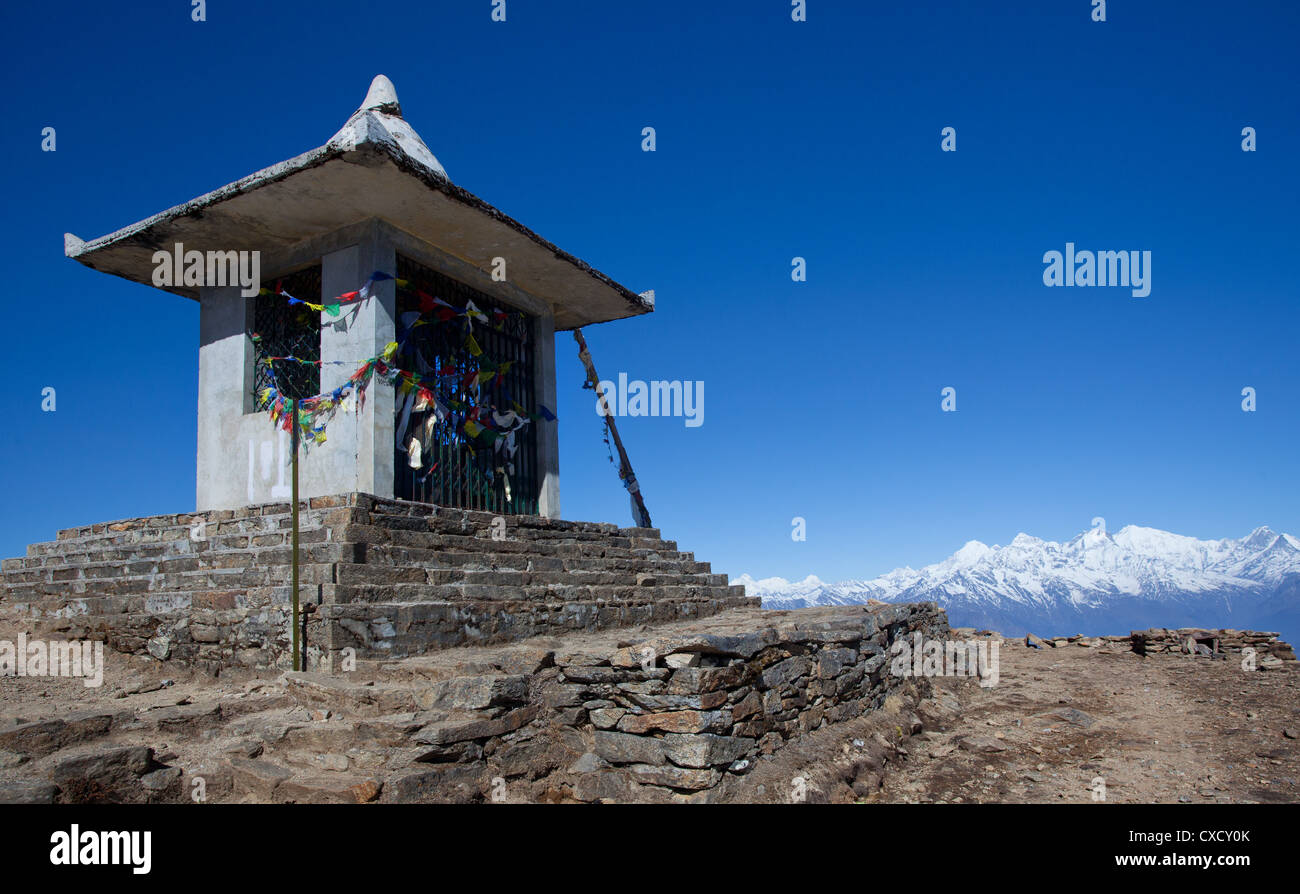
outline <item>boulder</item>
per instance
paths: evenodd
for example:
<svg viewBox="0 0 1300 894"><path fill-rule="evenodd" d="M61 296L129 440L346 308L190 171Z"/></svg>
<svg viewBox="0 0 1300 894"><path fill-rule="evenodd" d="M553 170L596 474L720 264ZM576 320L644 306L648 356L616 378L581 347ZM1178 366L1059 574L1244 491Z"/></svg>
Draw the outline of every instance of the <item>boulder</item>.
<svg viewBox="0 0 1300 894"><path fill-rule="evenodd" d="M292 773L285 768L266 760L251 760L233 757L229 762L231 769L235 791L249 794L259 801L270 801L277 786L292 777Z"/></svg>
<svg viewBox="0 0 1300 894"><path fill-rule="evenodd" d="M483 800L483 793L487 787L486 767L469 765L449 765L427 770L414 771L389 778L384 784L380 799L384 803L470 803Z"/></svg>
<svg viewBox="0 0 1300 894"><path fill-rule="evenodd" d="M535 705L517 709L497 718L478 715L461 716L433 722L420 729L412 738L420 744L443 745L464 741L484 739L499 736L517 729L532 721L540 712L540 707Z"/></svg>
<svg viewBox="0 0 1300 894"><path fill-rule="evenodd" d="M50 781L61 789L60 800L65 803L140 803L148 800L149 791L141 782L142 776L162 767L154 759L154 749L142 746L108 748L64 760L56 764L49 772Z"/></svg>
<svg viewBox="0 0 1300 894"><path fill-rule="evenodd" d="M521 675L481 675L460 677L433 683L421 693L418 700L422 709L478 710L496 706L521 704L528 700L528 679Z"/></svg>
<svg viewBox="0 0 1300 894"><path fill-rule="evenodd" d="M963 750L978 753L994 753L1006 751L1008 746L995 738L984 736L961 737L957 745Z"/></svg>
<svg viewBox="0 0 1300 894"><path fill-rule="evenodd" d="M102 713L88 713L61 718L20 724L0 731L0 749L34 757L50 754L65 747L105 735L111 730L113 715Z"/></svg>
<svg viewBox="0 0 1300 894"><path fill-rule="evenodd" d="M54 804L60 791L57 785L47 781L25 779L6 782L0 782L0 804Z"/></svg>
<svg viewBox="0 0 1300 894"><path fill-rule="evenodd" d="M146 773L140 777L140 783L147 793L148 800L158 802L172 802L180 800L185 788L182 781L183 771L178 767L165 767Z"/></svg>

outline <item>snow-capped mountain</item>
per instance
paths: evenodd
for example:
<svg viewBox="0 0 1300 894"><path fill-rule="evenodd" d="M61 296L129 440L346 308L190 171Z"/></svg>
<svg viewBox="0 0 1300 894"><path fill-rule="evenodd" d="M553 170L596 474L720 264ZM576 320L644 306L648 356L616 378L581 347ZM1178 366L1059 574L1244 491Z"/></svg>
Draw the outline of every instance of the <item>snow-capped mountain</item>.
<svg viewBox="0 0 1300 894"><path fill-rule="evenodd" d="M1152 626L1205 626L1300 631L1300 539L1262 527L1239 539L1203 540L1130 524L1113 535L1096 527L1062 544L1019 533L1006 547L970 541L946 560L920 569L900 568L872 580L826 584L814 575L795 583L779 578L756 580L745 574L733 581L774 609L881 601L935 601L947 609L953 626L987 627L1011 635L1033 632L1041 635L1122 633Z"/></svg>

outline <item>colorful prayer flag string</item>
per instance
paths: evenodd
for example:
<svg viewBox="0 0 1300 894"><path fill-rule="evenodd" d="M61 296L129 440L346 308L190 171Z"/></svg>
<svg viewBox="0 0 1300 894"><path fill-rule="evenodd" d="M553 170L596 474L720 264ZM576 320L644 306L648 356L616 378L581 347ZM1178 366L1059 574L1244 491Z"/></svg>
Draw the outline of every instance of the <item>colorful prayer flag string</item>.
<svg viewBox="0 0 1300 894"><path fill-rule="evenodd" d="M511 401L515 418L502 422L488 418L486 408L450 398L441 399L435 390L440 380L459 378L459 372L430 377L392 366L399 350L398 342L391 342L381 354L364 362L344 384L329 392L298 400L297 420L303 445L320 444L326 442L326 427L339 409L348 409L348 400L355 394L357 412L363 408L366 389L375 377L395 386L399 395L407 395L414 391L428 403L440 409L450 419L453 411L463 420L455 427L469 438L491 445L505 435L511 434L524 424L540 420L555 421L557 417L548 407L538 404L538 412L530 413L516 402ZM284 397L277 384L263 388L259 395L259 408L269 411L272 423L288 432L294 423L288 410L289 399ZM470 371L469 376L494 378L511 365L508 360L494 370L481 373Z"/></svg>
<svg viewBox="0 0 1300 894"><path fill-rule="evenodd" d="M343 293L327 302L319 304L296 298L282 289L280 281L273 289L261 288L258 295L279 295L286 298L290 305L304 305L318 312L323 312L335 318L341 313L342 305L369 298L373 293L373 285L377 282L392 280L403 286L408 284L407 280L397 278L381 271L374 271L360 289Z"/></svg>
<svg viewBox="0 0 1300 894"><path fill-rule="evenodd" d="M504 455L507 474L514 474L511 460L516 453L515 432L532 422L557 420L553 411L539 404L536 412L529 412L511 397L504 381L514 361L496 362L487 357L470 329L473 321L501 329L509 319L524 315L494 310L491 319L469 299L461 309L411 286L410 281L376 271L358 291L346 292L324 305L303 301L285 292L278 282L275 289L264 289L261 294L279 294L292 305L300 305L338 317L342 304L371 297L374 283L393 279L399 288L414 291L420 301L420 318L410 325L400 327L406 342L415 326L465 319L465 332L461 346L466 354L439 373L423 374L399 368L393 364L403 347L397 342L389 343L384 351L361 364L343 384L331 391L297 400L297 413L292 413L275 377L275 361L317 366L348 361L311 360L290 355L262 357L273 383L259 393L259 408L268 410L273 424L287 431L297 424L304 447L326 442L327 425L338 411L342 410L363 409L368 386L376 377L394 386L402 409L398 435L400 446L411 410L434 412L432 419L449 426L472 456L476 442ZM449 396L448 391L466 391L490 384L509 408L503 412ZM420 444L414 437L410 446L413 464L421 455ZM251 340L260 344L260 335L252 333ZM432 430L426 427L424 438Z"/></svg>

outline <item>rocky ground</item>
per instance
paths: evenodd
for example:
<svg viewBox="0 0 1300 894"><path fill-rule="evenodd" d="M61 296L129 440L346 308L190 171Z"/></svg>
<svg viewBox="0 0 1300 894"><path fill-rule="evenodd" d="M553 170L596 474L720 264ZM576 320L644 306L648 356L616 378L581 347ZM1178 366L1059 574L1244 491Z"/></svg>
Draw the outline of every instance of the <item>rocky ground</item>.
<svg viewBox="0 0 1300 894"><path fill-rule="evenodd" d="M1300 800L1300 671L1294 661L1266 671L1243 672L1238 661L1167 655L1143 658L1098 640L1033 649L1014 639L1002 644L998 685L986 689L967 679L919 680L900 688L880 709L846 722L829 724L762 758L718 799L748 802L1087 802L1102 790L1107 802L1252 802ZM487 652L457 650L392 666L362 665L345 687L287 682L279 671L235 671L213 676L176 664L106 652L105 686L87 689L79 679L0 678L0 801L192 801L197 779L206 801L356 802L422 800L418 774L406 772L428 758L429 746L409 739L426 704L410 704L461 673L480 671ZM516 752L532 765L503 801L565 800L566 787L594 766L581 741L571 735ZM554 643L535 641L492 651L492 669L526 673ZM0 619L0 639L15 640L19 627Z"/></svg>
<svg viewBox="0 0 1300 894"><path fill-rule="evenodd" d="M908 802L1090 802L1103 788L1106 802L1300 802L1300 667L1292 660L1268 670L1244 671L1236 656L1223 660L1177 655L1137 656L1130 651L1068 645L1038 649L1025 647L1023 640L1007 640L1001 649L1000 681L990 688L939 680L935 691L954 695L960 703L960 713L935 724L907 744L908 755L873 800Z"/></svg>

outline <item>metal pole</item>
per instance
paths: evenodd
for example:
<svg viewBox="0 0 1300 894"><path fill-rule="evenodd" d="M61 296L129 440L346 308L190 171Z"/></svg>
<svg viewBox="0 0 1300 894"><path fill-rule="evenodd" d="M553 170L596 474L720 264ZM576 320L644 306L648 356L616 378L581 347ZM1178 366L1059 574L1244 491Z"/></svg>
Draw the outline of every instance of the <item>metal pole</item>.
<svg viewBox="0 0 1300 894"><path fill-rule="evenodd" d="M298 400L294 398L291 402L292 482L291 486L292 548L291 581L292 623L292 662L294 671L301 671L299 628L299 467L298 460L299 436Z"/></svg>
<svg viewBox="0 0 1300 894"><path fill-rule="evenodd" d="M607 423L620 459L620 476L624 481L642 515L642 519L634 519L635 524L644 521L646 527L653 527L629 459L614 421L614 414L600 388L600 381L583 335L580 329L573 329L573 335L579 346L579 356L586 369L592 387L605 409L605 419Z"/></svg>

